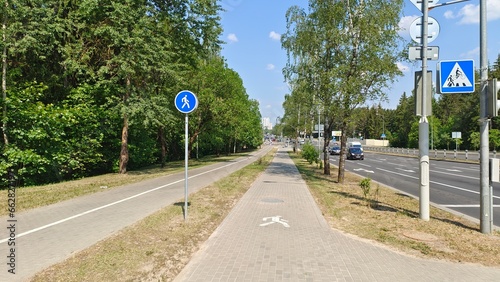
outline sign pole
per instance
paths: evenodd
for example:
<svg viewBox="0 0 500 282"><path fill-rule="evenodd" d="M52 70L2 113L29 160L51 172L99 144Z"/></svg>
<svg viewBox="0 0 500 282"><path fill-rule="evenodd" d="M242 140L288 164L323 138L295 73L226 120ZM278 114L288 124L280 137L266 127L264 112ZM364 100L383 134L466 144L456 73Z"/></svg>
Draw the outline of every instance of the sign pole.
<svg viewBox="0 0 500 282"><path fill-rule="evenodd" d="M492 195L489 180L489 119L487 115L487 101L488 91L487 87L488 79L487 45L486 44L486 0L480 0L480 85L481 89L480 96L480 227L481 233L490 234L492 230ZM496 103L496 101L491 102Z"/></svg>
<svg viewBox="0 0 500 282"><path fill-rule="evenodd" d="M188 214L188 114L186 114L185 117L185 194L184 213L184 220L187 220Z"/></svg>
<svg viewBox="0 0 500 282"><path fill-rule="evenodd" d="M198 105L198 100L195 94L190 91L186 90L179 92L176 96L174 100L175 106L180 112L185 114L185 175L185 192L184 215L184 220L187 220L188 212L188 163L189 155L188 157L189 133L188 126L189 122L188 115L190 113L196 109Z"/></svg>
<svg viewBox="0 0 500 282"><path fill-rule="evenodd" d="M430 208L429 165L429 158L428 154L429 150L429 124L427 118L427 83L431 83L427 79L427 56L428 34L428 0L424 0L422 3L422 7L421 11L423 12L421 31L421 40L422 46L421 50L422 66L422 92L421 99L422 97L421 115L419 123L419 146L420 158L419 163L420 177L420 202L419 208L420 220L429 221L430 217L429 212Z"/></svg>

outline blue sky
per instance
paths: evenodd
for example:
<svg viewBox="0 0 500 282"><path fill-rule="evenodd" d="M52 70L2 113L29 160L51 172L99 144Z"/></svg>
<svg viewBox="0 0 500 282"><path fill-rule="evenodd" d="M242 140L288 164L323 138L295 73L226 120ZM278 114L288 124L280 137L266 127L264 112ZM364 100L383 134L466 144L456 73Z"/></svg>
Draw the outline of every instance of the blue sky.
<svg viewBox="0 0 500 282"><path fill-rule="evenodd" d="M278 117L282 117L284 112L282 105L285 94L289 93L289 89L281 72L287 61L285 50L281 48L280 37L286 30L286 23L285 14L288 8L294 5L307 8L308 0L220 0L221 5L226 10L222 15L222 24L224 31L221 39L225 42L222 53L229 67L240 74L249 97L259 101L262 117L268 117L273 125ZM437 62L449 60L474 60L474 68L479 68L479 49L480 45L479 28L479 0L473 0L435 8L429 12L429 16L434 18L439 24L439 35L428 46L439 46L439 60L435 61L428 61L429 70L433 70L433 81L435 76L434 72ZM398 67L403 71L403 75L386 91L389 101L382 104L383 108L395 108L404 92L410 95L414 82L414 72L421 70L421 60L413 63L403 62L398 63ZM500 0L487 0L487 34L488 58L490 63L494 62L500 52ZM410 0L405 0L403 13L400 20L401 34L406 40L411 40L409 28L414 19L422 16L420 10L415 7ZM438 4L452 1L439 0ZM368 102L368 106L379 102Z"/></svg>

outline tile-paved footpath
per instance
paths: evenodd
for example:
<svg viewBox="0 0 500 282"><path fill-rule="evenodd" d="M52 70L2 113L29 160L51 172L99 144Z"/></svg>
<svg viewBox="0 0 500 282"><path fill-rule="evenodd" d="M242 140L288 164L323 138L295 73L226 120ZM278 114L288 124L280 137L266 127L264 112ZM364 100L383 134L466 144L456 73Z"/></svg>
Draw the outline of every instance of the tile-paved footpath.
<svg viewBox="0 0 500 282"><path fill-rule="evenodd" d="M491 268L470 264L462 264L420 259L401 254L380 246L330 228L313 199L293 162L286 152L290 148L280 148L271 165L257 180L237 204L220 226L205 243L174 281L318 281L494 281L500 281L500 268Z"/></svg>

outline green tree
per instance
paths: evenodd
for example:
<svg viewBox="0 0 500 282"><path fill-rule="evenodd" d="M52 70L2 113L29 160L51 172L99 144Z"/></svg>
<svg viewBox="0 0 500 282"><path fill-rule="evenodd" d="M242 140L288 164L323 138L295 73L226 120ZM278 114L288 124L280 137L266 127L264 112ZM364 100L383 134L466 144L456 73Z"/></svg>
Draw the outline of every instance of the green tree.
<svg viewBox="0 0 500 282"><path fill-rule="evenodd" d="M470 132L469 138L468 140L471 145L472 149L477 150L479 149L480 145L480 133L478 132L472 132L471 134Z"/></svg>
<svg viewBox="0 0 500 282"><path fill-rule="evenodd" d="M341 145L344 149L346 145L346 132L354 109L370 100L378 100L386 95L382 90L393 81L400 72L396 66L396 62L402 58L398 45L400 38L397 32L400 12L402 8L402 1L334 1L316 0L309 3L310 12L306 13L303 9L296 7L290 8L287 12L287 31L282 38L282 45L288 51L289 62L287 66L288 79L291 80L293 74L309 82L311 92L324 109L327 120L332 121L337 119L342 130ZM341 154L339 164L339 182L344 182L345 156ZM325 170L329 155L325 154Z"/></svg>
<svg viewBox="0 0 500 282"><path fill-rule="evenodd" d="M490 148L493 148L491 149L496 150L496 148L500 146L500 130L496 129L491 129L489 132L489 140Z"/></svg>
<svg viewBox="0 0 500 282"><path fill-rule="evenodd" d="M409 143L409 138L414 122L417 121L417 117L415 116L414 107L413 97L407 97L405 92L403 93L395 110L393 116L390 120L389 124L395 127L392 136L389 140L391 146L396 147L412 147Z"/></svg>

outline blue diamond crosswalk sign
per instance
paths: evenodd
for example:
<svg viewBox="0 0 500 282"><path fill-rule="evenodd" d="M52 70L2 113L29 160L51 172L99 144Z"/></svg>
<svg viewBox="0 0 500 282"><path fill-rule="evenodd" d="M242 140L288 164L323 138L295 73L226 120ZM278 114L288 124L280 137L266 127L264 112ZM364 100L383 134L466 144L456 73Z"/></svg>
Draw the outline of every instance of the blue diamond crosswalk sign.
<svg viewBox="0 0 500 282"><path fill-rule="evenodd" d="M438 63L438 68L440 81L438 82L438 86L439 93L445 94L450 93L470 93L474 92L474 60L463 60L461 61L442 61Z"/></svg>

